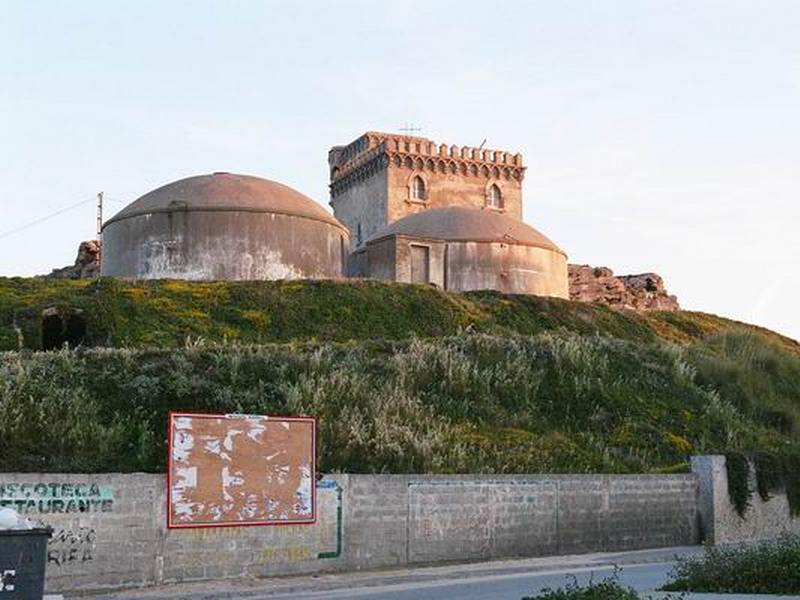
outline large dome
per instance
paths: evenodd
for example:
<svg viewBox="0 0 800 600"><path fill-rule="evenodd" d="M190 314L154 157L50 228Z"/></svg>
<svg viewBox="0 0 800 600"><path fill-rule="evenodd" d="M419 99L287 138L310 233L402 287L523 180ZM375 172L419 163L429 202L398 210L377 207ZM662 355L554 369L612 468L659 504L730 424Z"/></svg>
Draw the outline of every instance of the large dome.
<svg viewBox="0 0 800 600"><path fill-rule="evenodd" d="M140 197L104 224L101 271L103 275L139 279L168 278L203 280L247 280L317 278L336 278L342 276L349 239L348 230L320 205L288 186L262 178L226 173L215 173L186 178L167 184Z"/></svg>
<svg viewBox="0 0 800 600"><path fill-rule="evenodd" d="M216 172L212 174L189 177L166 184L138 198L106 222L104 227L123 219L141 215L177 211L229 211L282 214L324 221L337 227L344 228L333 216L317 203L303 194L283 184L263 178L224 172Z"/></svg>
<svg viewBox="0 0 800 600"><path fill-rule="evenodd" d="M483 210L460 207L447 207L449 208L427 210L407 216L389 225L370 238L369 242L393 235L397 235L455 242L496 242L541 248L565 254L559 247L543 234L523 222L490 209Z"/></svg>

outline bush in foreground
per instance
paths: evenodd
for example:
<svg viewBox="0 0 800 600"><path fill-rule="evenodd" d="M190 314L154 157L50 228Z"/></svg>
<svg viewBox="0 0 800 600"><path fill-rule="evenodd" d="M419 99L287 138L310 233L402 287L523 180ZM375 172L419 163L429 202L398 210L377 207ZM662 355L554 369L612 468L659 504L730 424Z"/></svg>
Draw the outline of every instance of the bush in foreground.
<svg viewBox="0 0 800 600"><path fill-rule="evenodd" d="M619 574L622 569L617 569L612 575L598 582L591 581L585 585L579 585L575 579L562 588L552 589L544 589L539 595L522 597L522 600L642 600L641 596L632 588L622 586L619 580Z"/></svg>
<svg viewBox="0 0 800 600"><path fill-rule="evenodd" d="M766 594L800 594L800 536L792 536L773 542L763 543L755 546L728 548L708 547L704 555L697 557L680 559L671 576L671 580L663 589L667 591L683 591L717 593Z"/></svg>

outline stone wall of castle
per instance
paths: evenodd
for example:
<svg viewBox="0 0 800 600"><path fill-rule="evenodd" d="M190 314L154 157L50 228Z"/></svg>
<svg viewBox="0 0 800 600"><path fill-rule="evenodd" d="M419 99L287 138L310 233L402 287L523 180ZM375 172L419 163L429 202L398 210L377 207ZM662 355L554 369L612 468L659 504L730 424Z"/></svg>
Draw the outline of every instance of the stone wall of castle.
<svg viewBox="0 0 800 600"><path fill-rule="evenodd" d="M522 219L522 181L525 175L521 156L499 151L454 146L410 144L408 150L405 142L398 139L389 139L386 143L389 160L389 183L388 222L392 222L411 214L424 210L458 206L481 209L489 205L489 188L495 184L501 192L502 200L501 212L518 219ZM425 185L425 198L421 200L413 198L412 187L414 177L420 177Z"/></svg>

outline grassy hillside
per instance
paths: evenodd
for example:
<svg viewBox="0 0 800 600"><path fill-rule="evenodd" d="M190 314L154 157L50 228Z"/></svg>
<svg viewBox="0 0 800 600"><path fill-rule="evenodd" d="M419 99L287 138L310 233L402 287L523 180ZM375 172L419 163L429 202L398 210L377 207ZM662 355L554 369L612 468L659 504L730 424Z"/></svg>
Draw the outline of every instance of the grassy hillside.
<svg viewBox="0 0 800 600"><path fill-rule="evenodd" d="M516 337L473 334L427 340L194 348L175 350L100 349L80 352L0 353L0 470L163 470L166 455L165 429L167 410L318 415L320 422L320 457L323 470L411 472L634 472L681 469L690 453L737 450L781 451L794 444L800 424L800 358L755 334L726 333L682 347L660 343L646 344L605 337L547 333L536 336Z"/></svg>
<svg viewBox="0 0 800 600"><path fill-rule="evenodd" d="M599 334L642 343L662 339L686 344L723 331L757 331L799 352L798 343L764 330L703 313L683 312L658 312L646 316L616 312L604 307L553 299L482 292L454 295L429 286L396 284L373 281L304 281L192 283L181 281L126 282L112 279L68 281L38 279L0 278L0 350L40 349L42 344L42 312L51 308L63 314L78 311L87 323L84 345L92 346L176 348L184 346L187 341L232 342L251 344L300 341L339 341L373 339L399 340L414 337L438 337L470 331L502 335L515 334L532 335L546 331L567 331L580 334Z"/></svg>
<svg viewBox="0 0 800 600"><path fill-rule="evenodd" d="M0 354L0 470L83 471L159 471L164 469L166 412L176 410L278 414L305 413L319 416L321 469L357 472L637 472L683 470L691 453L741 451L797 454L800 425L800 351L796 342L757 328L705 314L685 312L638 316L565 301L488 293L446 294L429 287L360 282L287 282L224 284L85 282L0 279L0 339L5 348L38 347L41 311L53 306L62 311L81 310L87 321L87 344L128 347L49 352L8 352Z"/></svg>

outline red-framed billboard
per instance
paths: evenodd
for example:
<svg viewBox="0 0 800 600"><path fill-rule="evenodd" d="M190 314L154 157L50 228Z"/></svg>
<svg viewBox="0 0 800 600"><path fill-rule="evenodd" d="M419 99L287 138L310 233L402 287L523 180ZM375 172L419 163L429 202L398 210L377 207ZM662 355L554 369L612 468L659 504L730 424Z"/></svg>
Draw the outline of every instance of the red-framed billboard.
<svg viewBox="0 0 800 600"><path fill-rule="evenodd" d="M311 524L316 522L316 420L306 416L292 417L227 414L206 414L174 412L169 415L168 442L169 453L167 474L167 524L170 529L181 528L262 525Z"/></svg>

